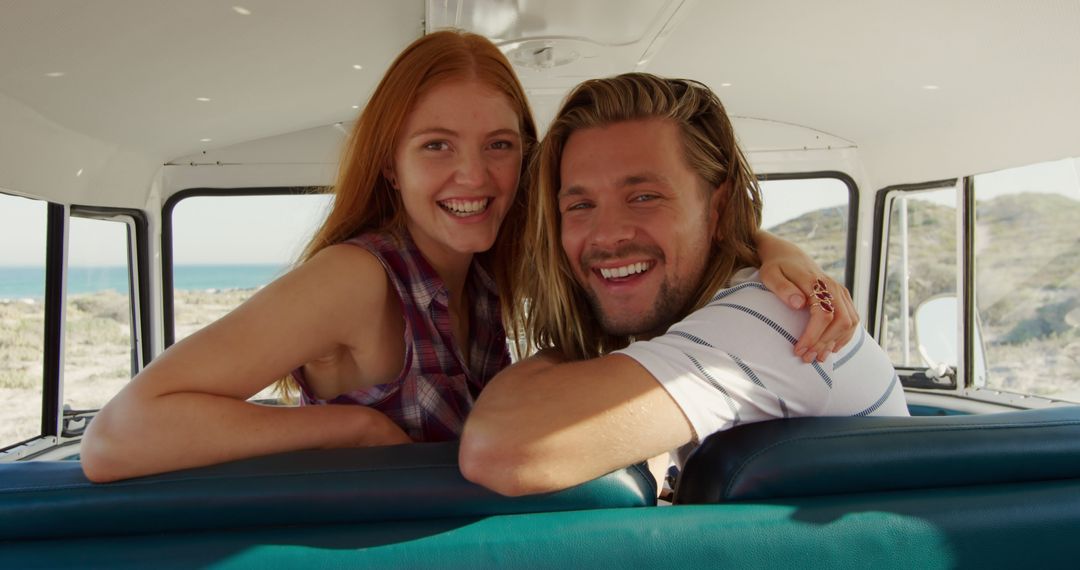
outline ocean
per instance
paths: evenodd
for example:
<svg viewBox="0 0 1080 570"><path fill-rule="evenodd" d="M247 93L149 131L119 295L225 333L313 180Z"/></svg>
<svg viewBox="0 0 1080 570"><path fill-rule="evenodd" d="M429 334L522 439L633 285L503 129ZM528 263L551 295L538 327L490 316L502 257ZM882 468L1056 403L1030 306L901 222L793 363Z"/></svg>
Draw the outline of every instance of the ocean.
<svg viewBox="0 0 1080 570"><path fill-rule="evenodd" d="M254 265L176 265L173 272L174 288L178 290L238 289L255 288L266 284L285 272L289 267L275 264ZM68 271L68 295L112 290L126 294L128 288L127 267L71 267ZM44 297L45 267L0 266L0 299L20 299L29 298L40 299Z"/></svg>

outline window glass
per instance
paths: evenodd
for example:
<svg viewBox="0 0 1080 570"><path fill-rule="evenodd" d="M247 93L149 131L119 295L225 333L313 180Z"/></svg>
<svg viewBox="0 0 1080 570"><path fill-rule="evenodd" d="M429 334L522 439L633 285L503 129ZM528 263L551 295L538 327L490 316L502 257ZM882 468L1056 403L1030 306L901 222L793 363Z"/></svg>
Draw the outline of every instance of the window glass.
<svg viewBox="0 0 1080 570"><path fill-rule="evenodd" d="M799 245L832 277L841 283L845 282L846 259L848 234L849 188L842 180L835 178L807 178L784 180L765 180L760 182L763 198L762 227L775 234Z"/></svg>
<svg viewBox="0 0 1080 570"><path fill-rule="evenodd" d="M128 225L121 221L83 218L72 216L69 222L67 289L67 303L64 320L65 340L64 367L64 403L74 410L99 409L132 377L132 351L134 346L131 323L132 298L129 285L128 238Z"/></svg>
<svg viewBox="0 0 1080 570"><path fill-rule="evenodd" d="M986 387L1016 392L1042 395L1080 402L1080 231L1080 159L1068 159L975 176L976 220L976 299L988 369Z"/></svg>
<svg viewBox="0 0 1080 570"><path fill-rule="evenodd" d="M222 196L194 196L179 201L172 211L173 275L173 308L175 342L180 340L226 314L246 300L260 288L286 272L297 259L328 213L332 196L323 194L286 195ZM274 400L278 395L272 386L254 395L255 400Z"/></svg>
<svg viewBox="0 0 1080 570"><path fill-rule="evenodd" d="M0 448L40 435L44 350L44 309L47 220L47 203L0 193Z"/></svg>
<svg viewBox="0 0 1080 570"><path fill-rule="evenodd" d="M194 196L178 201L172 213L173 282L175 342L182 339L232 310L260 288L287 271L325 218L331 197L327 195L257 195L253 196Z"/></svg>
<svg viewBox="0 0 1080 570"><path fill-rule="evenodd" d="M889 214L885 258L884 290L878 339L882 347L887 351L895 365L919 367L930 365L923 354L915 335L914 316L921 305L936 298L955 296L957 273L956 240L956 187L951 185L943 188L917 191L897 191L892 194Z"/></svg>

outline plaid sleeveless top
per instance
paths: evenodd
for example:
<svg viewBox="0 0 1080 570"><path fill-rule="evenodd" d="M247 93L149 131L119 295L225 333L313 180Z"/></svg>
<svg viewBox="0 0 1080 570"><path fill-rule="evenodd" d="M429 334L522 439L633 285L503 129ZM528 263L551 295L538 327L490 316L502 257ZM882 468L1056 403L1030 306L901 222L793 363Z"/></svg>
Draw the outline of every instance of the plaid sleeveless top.
<svg viewBox="0 0 1080 570"><path fill-rule="evenodd" d="M497 289L491 276L474 259L466 283L470 308L470 345L462 348L454 343L449 308L449 292L438 275L416 247L407 229L394 232L364 234L345 242L368 250L381 262L400 299L405 325L404 337L405 357L401 374L392 382L342 394L330 400L320 400L313 396L306 383L302 367L292 373L302 390L301 405L334 404L354 404L368 406L383 412L415 441L443 441L459 439L467 415L480 391L495 374L511 363L501 319ZM469 350L469 366L465 365L461 350Z"/></svg>

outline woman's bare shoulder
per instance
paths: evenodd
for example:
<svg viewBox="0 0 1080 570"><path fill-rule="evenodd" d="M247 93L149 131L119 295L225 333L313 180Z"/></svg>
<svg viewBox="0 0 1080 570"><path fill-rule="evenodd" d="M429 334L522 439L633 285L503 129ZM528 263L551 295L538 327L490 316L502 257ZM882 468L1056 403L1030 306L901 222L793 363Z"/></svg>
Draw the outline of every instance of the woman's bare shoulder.
<svg viewBox="0 0 1080 570"><path fill-rule="evenodd" d="M315 366L309 373L309 380L321 375L327 385L322 389L335 393L390 381L400 373L404 356L404 326L399 298L382 263L369 250L349 244L338 244L324 249L310 259L307 263L312 265L308 279L316 279L320 290L325 290L326 297L322 302L327 320L335 320L340 345L350 357L349 362L340 361L338 355L331 358L335 363L330 366ZM334 307L326 307L329 301Z"/></svg>
<svg viewBox="0 0 1080 570"><path fill-rule="evenodd" d="M321 304L332 304L345 314L378 311L385 307L388 294L397 297L385 268L376 256L366 249L351 244L343 243L326 247L294 270L302 288L307 294L316 297L315 302Z"/></svg>

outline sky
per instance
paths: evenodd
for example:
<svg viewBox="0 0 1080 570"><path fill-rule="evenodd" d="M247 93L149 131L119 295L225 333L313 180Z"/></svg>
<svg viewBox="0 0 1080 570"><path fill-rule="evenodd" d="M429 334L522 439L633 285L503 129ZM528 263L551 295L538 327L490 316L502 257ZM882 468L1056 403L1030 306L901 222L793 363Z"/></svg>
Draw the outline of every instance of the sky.
<svg viewBox="0 0 1080 570"><path fill-rule="evenodd" d="M174 259L176 264L288 264L294 260L325 215L329 198L325 196L261 196L257 197L195 197L179 202L174 211ZM0 265L42 265L44 261L46 205L42 202L0 193ZM976 176L976 198L982 200L1019 192L1040 192L1060 194L1080 200L1080 161L1078 157ZM768 228L812 210L847 203L847 187L835 178L791 181L771 181L763 184L765 204L762 226ZM122 245L125 235L123 225L115 222L72 219L69 264L77 266L124 265L126 260ZM952 197L938 192L912 197L936 201L947 200L952 205Z"/></svg>
<svg viewBox="0 0 1080 570"><path fill-rule="evenodd" d="M1047 162L978 175L975 175L976 200L989 200L1003 195L1022 193L1046 193L1059 194L1075 200L1080 200L1080 158ZM930 191L923 194L913 194L910 198L955 207L955 195L936 191Z"/></svg>
<svg viewBox="0 0 1080 570"><path fill-rule="evenodd" d="M193 197L180 201L173 211L174 229L173 255L175 264L287 264L295 261L328 212L331 197L324 195L287 196Z"/></svg>
<svg viewBox="0 0 1080 570"><path fill-rule="evenodd" d="M259 196L255 197L192 197L178 203L173 212L174 232L174 263L179 264L287 264L293 262L323 218L329 196ZM44 202L0 194L0 266L23 265L42 266L45 255L46 206ZM69 264L75 266L114 266L127 264L124 246L126 231L124 223L73 218L69 227Z"/></svg>
<svg viewBox="0 0 1080 570"><path fill-rule="evenodd" d="M848 186L836 178L823 178L821 179L784 180L772 180L761 183L763 201L762 228L770 228L814 210L841 205L846 207L850 199Z"/></svg>

